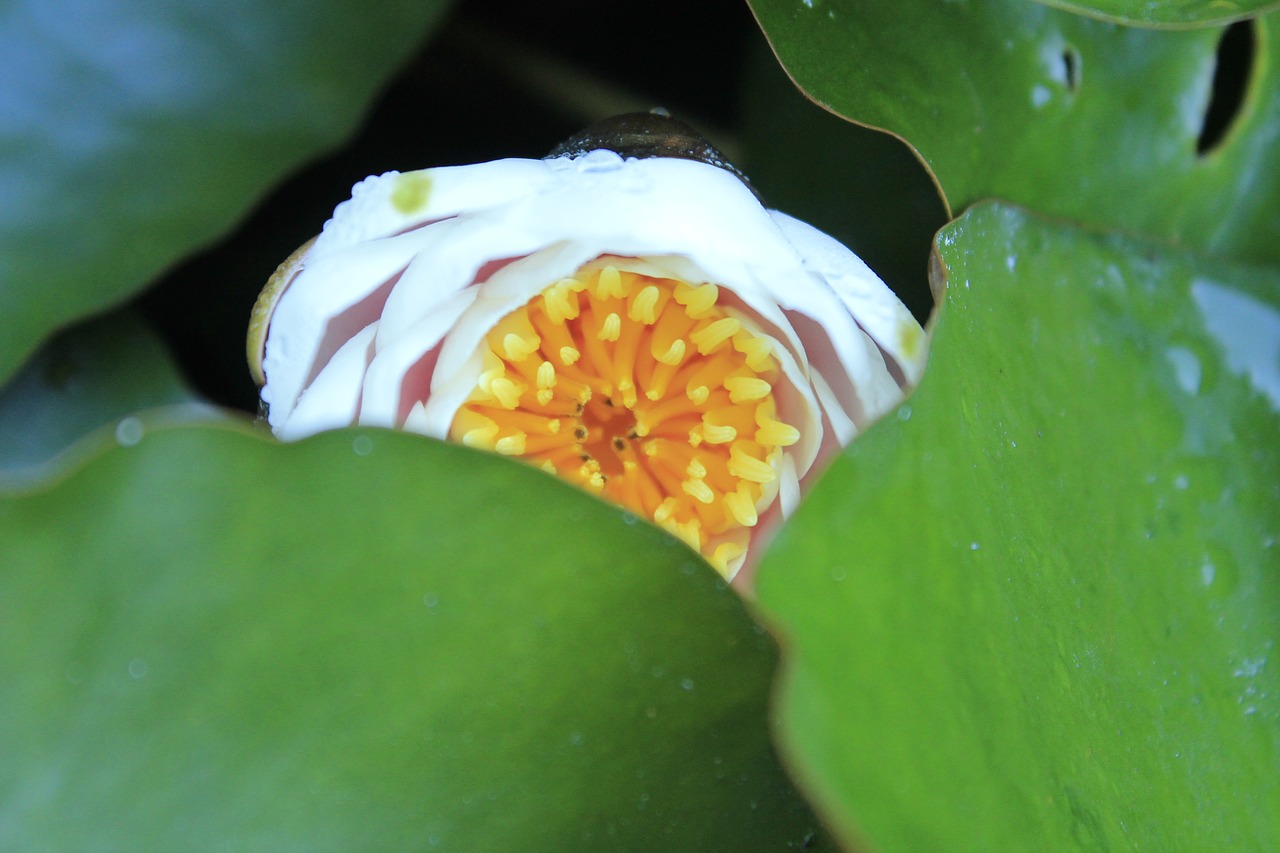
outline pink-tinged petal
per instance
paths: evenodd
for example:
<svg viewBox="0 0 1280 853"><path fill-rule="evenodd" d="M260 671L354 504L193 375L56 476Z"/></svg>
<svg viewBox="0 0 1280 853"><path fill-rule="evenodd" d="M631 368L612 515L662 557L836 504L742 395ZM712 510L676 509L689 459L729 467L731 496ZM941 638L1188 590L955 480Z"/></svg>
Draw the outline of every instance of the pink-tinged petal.
<svg viewBox="0 0 1280 853"><path fill-rule="evenodd" d="M365 376L363 401L360 424L390 428L403 426L408 408L427 398L441 342L476 297L476 290L464 290L456 293L436 305L435 309L401 334L397 340L377 350ZM445 437L442 431L436 437Z"/></svg>
<svg viewBox="0 0 1280 853"><path fill-rule="evenodd" d="M351 246L316 260L313 247L299 262L297 272L280 297L271 316L262 367L267 381L261 395L273 412L273 419L287 417L306 387L346 338L377 318L391 289L387 286L414 258L423 239L420 235L410 234Z"/></svg>
<svg viewBox="0 0 1280 853"><path fill-rule="evenodd" d="M805 265L825 281L844 304L848 312L892 360L908 386L918 384L927 358L928 337L906 308L880 279L863 261L837 240L805 223L778 211L769 211L782 232L803 259Z"/></svg>
<svg viewBox="0 0 1280 853"><path fill-rule="evenodd" d="M366 370L372 358L376 324L370 324L347 341L334 355L306 390L288 417L273 425L276 433L282 440L297 440L324 430L340 428L354 423L359 414L363 381Z"/></svg>

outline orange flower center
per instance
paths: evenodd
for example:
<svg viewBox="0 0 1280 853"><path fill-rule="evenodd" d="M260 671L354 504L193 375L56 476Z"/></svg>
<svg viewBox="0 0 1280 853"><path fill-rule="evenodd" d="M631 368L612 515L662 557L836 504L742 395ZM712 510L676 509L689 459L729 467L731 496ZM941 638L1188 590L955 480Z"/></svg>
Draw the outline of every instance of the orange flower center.
<svg viewBox="0 0 1280 853"><path fill-rule="evenodd" d="M774 386L783 378L774 354L777 343L734 309L720 305L718 287L626 271L599 260L549 287L494 326L481 346L485 370L451 425L452 440L524 459L657 523L700 551L722 573L741 560L761 508L774 498L783 448L799 441L799 430L778 420Z"/></svg>

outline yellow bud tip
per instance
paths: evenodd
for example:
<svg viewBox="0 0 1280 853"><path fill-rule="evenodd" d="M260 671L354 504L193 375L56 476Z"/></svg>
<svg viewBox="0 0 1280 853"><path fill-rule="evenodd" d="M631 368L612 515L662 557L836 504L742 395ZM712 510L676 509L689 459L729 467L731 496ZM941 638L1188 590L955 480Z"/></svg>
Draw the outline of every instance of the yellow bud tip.
<svg viewBox="0 0 1280 853"><path fill-rule="evenodd" d="M527 338L515 333L508 333L503 337L502 344L504 353L509 360L519 363L527 359L532 353L536 352L541 340L535 336L531 338Z"/></svg>
<svg viewBox="0 0 1280 853"><path fill-rule="evenodd" d="M539 404L545 406L550 404L554 397L554 391L549 388L544 388L537 391L536 398Z"/></svg>
<svg viewBox="0 0 1280 853"><path fill-rule="evenodd" d="M686 389L686 393L689 399L697 405L701 405L707 402L710 395L710 390L704 385Z"/></svg>
<svg viewBox="0 0 1280 853"><path fill-rule="evenodd" d="M685 357L687 349L686 343L683 339L677 338L671 342L665 351L660 354L654 352L654 358L661 363L670 366L679 366Z"/></svg>
<svg viewBox="0 0 1280 853"><path fill-rule="evenodd" d="M666 497L658 506L654 511L653 516L655 523L663 526L673 515L678 506L677 500L672 497Z"/></svg>
<svg viewBox="0 0 1280 853"><path fill-rule="evenodd" d="M462 444L477 449L490 450L494 449L494 442L499 430L498 424L486 419L485 423L464 433L461 437Z"/></svg>
<svg viewBox="0 0 1280 853"><path fill-rule="evenodd" d="M581 356L579 351L575 348L571 346L562 346L559 351L559 355L561 360L564 365L569 366L575 364Z"/></svg>
<svg viewBox="0 0 1280 853"><path fill-rule="evenodd" d="M730 377L723 382L724 386L729 392L731 403L747 403L763 399L771 393L772 387L770 383L757 377Z"/></svg>
<svg viewBox="0 0 1280 853"><path fill-rule="evenodd" d="M686 469L686 473L692 478L700 479L707 477L707 470L703 464L697 459L692 459Z"/></svg>
<svg viewBox="0 0 1280 853"><path fill-rule="evenodd" d="M729 577L729 564L743 556L747 552L744 547L736 543L723 543L717 547L708 561L722 576Z"/></svg>
<svg viewBox="0 0 1280 853"><path fill-rule="evenodd" d="M682 482L682 490L687 494L703 504L712 504L715 499L714 492L704 480L691 478Z"/></svg>
<svg viewBox="0 0 1280 853"><path fill-rule="evenodd" d="M723 317L694 332L689 335L690 340L694 343L701 355L709 355L718 349L741 329L741 321L731 317Z"/></svg>
<svg viewBox="0 0 1280 853"><path fill-rule="evenodd" d="M716 304L718 297L718 287L713 284L692 285L682 282L676 286L673 295L677 302L686 308L686 312L689 317L696 319L703 317Z"/></svg>
<svg viewBox="0 0 1280 853"><path fill-rule="evenodd" d="M772 482L776 477L776 473L770 464L755 457L741 447L740 443L735 443L730 451L730 458L727 464L728 471L731 475L747 481L762 484Z"/></svg>
<svg viewBox="0 0 1280 853"><path fill-rule="evenodd" d="M556 384L556 376L555 369L551 362L544 360L539 366L536 376L536 381L538 389L547 389L554 388Z"/></svg>
<svg viewBox="0 0 1280 853"><path fill-rule="evenodd" d="M795 427L777 420L768 419L761 424L755 435L755 440L762 445L781 447L792 446L800 440L800 431Z"/></svg>
<svg viewBox="0 0 1280 853"><path fill-rule="evenodd" d="M502 455L515 456L523 455L526 448L526 434L522 432L517 432L515 434L503 437L496 442L493 449L498 453Z"/></svg>
<svg viewBox="0 0 1280 853"><path fill-rule="evenodd" d="M707 443L715 445L732 442L737 436L737 432L734 427L727 425L719 425L709 422L704 414L702 421L702 436Z"/></svg>
<svg viewBox="0 0 1280 853"><path fill-rule="evenodd" d="M737 523L746 527L754 527L758 522L758 515L754 503L751 498L741 486L737 491L725 495L724 502L727 509Z"/></svg>
<svg viewBox="0 0 1280 853"><path fill-rule="evenodd" d="M523 388L513 380L505 377L493 379L490 385L490 391L499 404L505 409L510 411L517 408Z"/></svg>
<svg viewBox="0 0 1280 853"><path fill-rule="evenodd" d="M619 339L621 330L621 319L618 313L613 312L607 315L597 334L597 339L604 341L615 342Z"/></svg>
<svg viewBox="0 0 1280 853"><path fill-rule="evenodd" d="M620 273L615 266L609 265L601 269L597 281L597 293L603 298L620 297L624 295L624 290Z"/></svg>
<svg viewBox="0 0 1280 853"><path fill-rule="evenodd" d="M635 294L628 309L628 317L634 322L641 322L647 325L653 325L656 321L656 307L661 293L655 285L647 285Z"/></svg>

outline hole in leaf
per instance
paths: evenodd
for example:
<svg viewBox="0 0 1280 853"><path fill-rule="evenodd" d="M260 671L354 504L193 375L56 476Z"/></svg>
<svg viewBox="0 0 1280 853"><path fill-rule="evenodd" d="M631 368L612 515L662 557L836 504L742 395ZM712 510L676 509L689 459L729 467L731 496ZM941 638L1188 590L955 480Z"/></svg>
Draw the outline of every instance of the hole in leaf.
<svg viewBox="0 0 1280 853"><path fill-rule="evenodd" d="M1238 117L1245 99L1246 91L1253 67L1256 44L1256 36L1252 20L1245 20L1229 25L1219 40L1210 97L1196 147L1197 153L1203 157L1219 146Z"/></svg>
<svg viewBox="0 0 1280 853"><path fill-rule="evenodd" d="M1068 90L1073 93L1077 91L1079 86L1079 79L1080 57L1074 48L1068 47L1063 50L1061 57L1063 72L1063 79Z"/></svg>

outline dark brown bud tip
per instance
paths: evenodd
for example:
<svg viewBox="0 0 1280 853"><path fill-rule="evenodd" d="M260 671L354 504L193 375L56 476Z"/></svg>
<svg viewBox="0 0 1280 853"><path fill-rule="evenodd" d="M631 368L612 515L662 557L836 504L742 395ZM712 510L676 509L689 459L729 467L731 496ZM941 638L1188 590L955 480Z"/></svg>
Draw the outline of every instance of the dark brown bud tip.
<svg viewBox="0 0 1280 853"><path fill-rule="evenodd" d="M611 117L595 123L557 146L547 155L547 159L566 157L574 158L594 150L605 149L613 151L624 157L641 159L655 157L681 158L706 163L731 172L758 196L747 177L721 154L716 148L694 129L659 109L648 112L629 113Z"/></svg>

